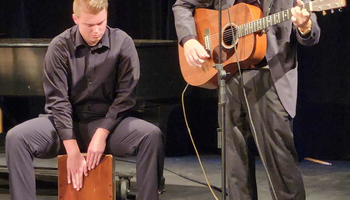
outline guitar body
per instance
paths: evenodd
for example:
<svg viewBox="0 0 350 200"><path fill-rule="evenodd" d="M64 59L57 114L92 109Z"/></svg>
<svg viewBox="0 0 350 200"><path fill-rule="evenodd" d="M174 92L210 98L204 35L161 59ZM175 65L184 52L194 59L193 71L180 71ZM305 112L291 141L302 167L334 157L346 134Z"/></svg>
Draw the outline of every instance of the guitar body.
<svg viewBox="0 0 350 200"><path fill-rule="evenodd" d="M205 60L203 67L191 67L187 62L184 53L183 47L179 46L179 57L181 72L186 82L191 85L209 89L213 89L218 88L217 71L214 67L218 60L219 49L218 34L218 11L209 9L200 8L195 10L194 18L196 23L197 39L207 49L211 56L210 58ZM264 58L266 51L266 34L253 33L239 38L236 41L237 55L241 68L248 68L252 65L259 63ZM226 78L228 79L231 77L238 71L236 55L235 49L232 43L232 32L230 26L228 14L227 10L223 10L222 15L222 29L221 33L223 38L222 63L225 70L231 74ZM231 16L231 21L234 27L254 21L263 17L263 13L258 7L243 3L239 3L229 8Z"/></svg>

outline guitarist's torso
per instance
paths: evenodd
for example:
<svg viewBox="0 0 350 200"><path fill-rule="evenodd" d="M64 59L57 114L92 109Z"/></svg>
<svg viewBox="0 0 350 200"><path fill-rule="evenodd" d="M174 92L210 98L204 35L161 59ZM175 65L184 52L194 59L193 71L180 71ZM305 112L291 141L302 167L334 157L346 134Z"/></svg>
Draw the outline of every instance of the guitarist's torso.
<svg viewBox="0 0 350 200"><path fill-rule="evenodd" d="M269 14L273 14L289 8L293 7L294 0L285 1L275 0L268 0L264 1L254 0L231 0L223 1L223 14L222 12L223 31L219 32L217 23L218 13L217 9L219 0L207 1L198 1L188 0L189 3L194 5L196 9L194 18L196 27L197 38L211 56L204 64L202 68L193 68L188 65L183 53L183 48L179 46L180 65L182 73L186 81L192 85L207 88L217 88L216 71L213 67L218 61L218 53L219 43L216 41L219 33L223 35L223 46L224 46L222 58L223 65L228 72L232 75L237 71L237 59L239 61L241 68L248 68L255 66L265 58L268 64L270 59L276 55L280 51L284 51L285 48L295 49L295 38L290 38L292 30L292 22L283 15L278 15L279 19L278 23L273 26L271 24L272 20L277 20L275 16L259 21L257 24L249 23L265 16L261 10L271 10ZM236 28L231 31L229 24L230 19ZM268 30L266 34L261 34L254 30ZM236 32L238 36L233 42L232 37ZM229 13L225 7L229 7L231 18L228 17ZM292 39L292 45L284 45ZM291 62L293 66L294 60L286 62ZM232 48L236 44L237 49ZM264 23L264 27L259 25ZM284 22L285 18L289 21Z"/></svg>

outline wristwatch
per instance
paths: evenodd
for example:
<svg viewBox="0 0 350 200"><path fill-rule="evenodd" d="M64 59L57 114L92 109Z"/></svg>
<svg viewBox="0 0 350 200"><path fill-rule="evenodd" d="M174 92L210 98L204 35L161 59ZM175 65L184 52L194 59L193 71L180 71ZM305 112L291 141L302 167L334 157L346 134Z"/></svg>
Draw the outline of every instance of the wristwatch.
<svg viewBox="0 0 350 200"><path fill-rule="evenodd" d="M300 28L299 26L298 29L302 36L306 35L311 32L312 25L310 26L305 30L303 32Z"/></svg>

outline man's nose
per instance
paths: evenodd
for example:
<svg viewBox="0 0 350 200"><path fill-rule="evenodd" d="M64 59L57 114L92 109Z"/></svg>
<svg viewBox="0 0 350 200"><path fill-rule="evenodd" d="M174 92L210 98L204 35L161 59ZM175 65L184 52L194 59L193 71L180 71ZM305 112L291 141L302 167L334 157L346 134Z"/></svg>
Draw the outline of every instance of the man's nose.
<svg viewBox="0 0 350 200"><path fill-rule="evenodd" d="M94 33L98 33L99 29L99 27L100 26L96 25L92 27Z"/></svg>

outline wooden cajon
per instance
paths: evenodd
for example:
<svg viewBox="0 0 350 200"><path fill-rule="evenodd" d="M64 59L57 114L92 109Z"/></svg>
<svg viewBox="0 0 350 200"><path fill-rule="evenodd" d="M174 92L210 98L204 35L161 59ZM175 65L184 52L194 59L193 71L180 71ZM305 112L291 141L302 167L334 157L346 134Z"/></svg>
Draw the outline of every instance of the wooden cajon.
<svg viewBox="0 0 350 200"><path fill-rule="evenodd" d="M88 176L84 177L82 190L78 191L74 188L72 183L70 184L67 183L67 169L66 165L67 161L67 155L58 155L58 200L116 200L115 189L115 179L114 164L114 160L112 155L103 155L100 164L94 169L88 172Z"/></svg>

